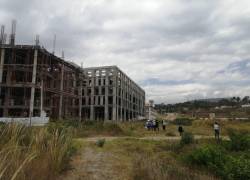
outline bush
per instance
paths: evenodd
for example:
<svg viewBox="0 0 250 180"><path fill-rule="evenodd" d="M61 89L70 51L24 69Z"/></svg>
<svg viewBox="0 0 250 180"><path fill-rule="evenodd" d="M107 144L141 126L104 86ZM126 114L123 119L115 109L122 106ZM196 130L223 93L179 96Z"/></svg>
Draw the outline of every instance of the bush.
<svg viewBox="0 0 250 180"><path fill-rule="evenodd" d="M229 174L230 172L230 176L229 178L233 179L246 180L250 179L250 159L245 157L246 156L239 156L241 157L236 157L232 158L230 163L232 164L232 169L231 167Z"/></svg>
<svg viewBox="0 0 250 180"><path fill-rule="evenodd" d="M242 131L232 129L228 129L228 133L230 140L230 146L231 150L238 151L242 151L250 149L250 135L248 131L244 131L240 130Z"/></svg>
<svg viewBox="0 0 250 180"><path fill-rule="evenodd" d="M186 162L196 165L201 166L207 167L209 170L213 171L218 175L222 176L222 177L226 176L226 170L225 165L226 167L228 157L225 154L225 150L222 149L216 146L208 145L207 145L195 150L190 154L187 157Z"/></svg>
<svg viewBox="0 0 250 180"><path fill-rule="evenodd" d="M188 155L186 156L185 160L186 162L191 164L205 167L212 171L216 174L220 176L224 179L230 180L231 179L240 179L238 180L250 179L250 159L244 156L233 156L227 153L225 149L223 147L212 145L207 145L195 150Z"/></svg>
<svg viewBox="0 0 250 180"><path fill-rule="evenodd" d="M194 120L187 118L177 118L173 121L172 122L173 124L178 125L191 126L192 125L192 121Z"/></svg>
<svg viewBox="0 0 250 180"><path fill-rule="evenodd" d="M96 145L99 147L103 147L105 143L105 139L100 139L96 141Z"/></svg>
<svg viewBox="0 0 250 180"><path fill-rule="evenodd" d="M182 145L188 144L192 144L194 141L194 137L192 133L188 132L184 132L181 138L180 143Z"/></svg>

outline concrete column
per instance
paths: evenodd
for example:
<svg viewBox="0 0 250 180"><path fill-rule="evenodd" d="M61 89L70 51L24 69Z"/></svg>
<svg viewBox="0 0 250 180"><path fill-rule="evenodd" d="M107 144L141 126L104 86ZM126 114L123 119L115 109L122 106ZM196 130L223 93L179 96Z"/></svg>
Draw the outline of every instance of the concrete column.
<svg viewBox="0 0 250 180"><path fill-rule="evenodd" d="M105 102L104 107L105 105L104 112L104 116L105 116L104 120L109 120L109 112L108 108L109 110L108 105L108 89L109 85L108 82L109 84L108 77L108 72L109 74L108 70L106 70L105 85L105 95L104 99L105 97Z"/></svg>
<svg viewBox="0 0 250 180"><path fill-rule="evenodd" d="M82 84L82 80L80 79L79 95L79 121L83 120L82 119L82 90L83 92Z"/></svg>
<svg viewBox="0 0 250 180"><path fill-rule="evenodd" d="M113 100L112 115L112 119L113 121L117 120L117 100L116 102L117 94L117 81L116 83L117 79L117 73L115 69L113 72Z"/></svg>
<svg viewBox="0 0 250 180"><path fill-rule="evenodd" d="M103 102L104 96L100 96L100 105L103 106L105 104Z"/></svg>
<svg viewBox="0 0 250 180"><path fill-rule="evenodd" d="M62 65L61 72L61 76L60 89L60 93L59 108L59 119L63 118L62 117L62 113L63 99L63 89L64 75L64 65Z"/></svg>
<svg viewBox="0 0 250 180"><path fill-rule="evenodd" d="M32 77L32 84L31 93L30 104L30 108L29 108L30 110L29 117L32 117L33 116L34 104L35 87L36 81L37 64L38 52L38 51L39 50L35 49L34 56L33 66Z"/></svg>
<svg viewBox="0 0 250 180"><path fill-rule="evenodd" d="M91 98L90 113L90 120L94 120L95 119L94 112L94 103L95 105L94 98L94 86L95 82L94 81L94 77L90 78L92 79L91 82L92 82L91 85ZM93 77L94 75L94 70L92 73Z"/></svg>
<svg viewBox="0 0 250 180"><path fill-rule="evenodd" d="M1 49L1 53L0 66L0 83L2 83L3 69L4 64L5 50L4 48Z"/></svg>
<svg viewBox="0 0 250 180"><path fill-rule="evenodd" d="M5 50L3 47L1 50L0 65L0 83L2 83L3 70L4 64ZM1 93L2 87L0 87L0 95Z"/></svg>
<svg viewBox="0 0 250 180"><path fill-rule="evenodd" d="M123 94L124 101L123 99L124 105L123 104L124 108L124 119L126 122L127 118L127 102L126 95L127 89L126 91L127 86L125 80L126 77L124 77L124 96Z"/></svg>

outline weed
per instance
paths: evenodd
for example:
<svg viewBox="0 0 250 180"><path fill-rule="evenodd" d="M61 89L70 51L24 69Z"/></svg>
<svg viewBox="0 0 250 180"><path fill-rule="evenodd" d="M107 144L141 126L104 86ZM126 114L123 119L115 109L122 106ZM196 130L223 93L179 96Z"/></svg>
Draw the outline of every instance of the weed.
<svg viewBox="0 0 250 180"><path fill-rule="evenodd" d="M231 150L237 151L241 151L250 149L250 135L248 131L231 129L228 129L228 133L230 140L230 146Z"/></svg>
<svg viewBox="0 0 250 180"><path fill-rule="evenodd" d="M184 132L182 136L181 137L180 143L181 145L192 144L194 141L194 137L192 133L188 132Z"/></svg>
<svg viewBox="0 0 250 180"><path fill-rule="evenodd" d="M103 147L105 143L105 139L100 139L96 141L96 145L99 147Z"/></svg>

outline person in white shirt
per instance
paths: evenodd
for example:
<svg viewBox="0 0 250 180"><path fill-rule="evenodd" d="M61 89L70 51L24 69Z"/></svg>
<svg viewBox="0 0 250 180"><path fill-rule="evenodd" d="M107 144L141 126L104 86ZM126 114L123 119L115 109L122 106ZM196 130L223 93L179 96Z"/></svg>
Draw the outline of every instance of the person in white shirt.
<svg viewBox="0 0 250 180"><path fill-rule="evenodd" d="M215 121L214 125L215 139L219 140L220 131L220 127L218 123L216 122Z"/></svg>

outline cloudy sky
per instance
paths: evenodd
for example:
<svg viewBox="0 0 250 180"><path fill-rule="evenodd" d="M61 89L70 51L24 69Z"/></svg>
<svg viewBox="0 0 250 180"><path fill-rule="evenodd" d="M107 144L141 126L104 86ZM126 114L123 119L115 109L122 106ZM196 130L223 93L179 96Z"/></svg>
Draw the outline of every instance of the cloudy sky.
<svg viewBox="0 0 250 180"><path fill-rule="evenodd" d="M158 103L172 103L201 98L209 98L250 95L250 0L244 0L59 0L55 1L49 0L0 0L0 24L4 24L9 32L12 18L17 20L17 43L34 44L34 38L36 34L40 35L41 44L51 51L54 33L57 37L56 51L59 56L64 49L66 58L79 64L83 63L84 67L107 65L117 65L141 86L145 89L148 99L153 99Z"/></svg>

